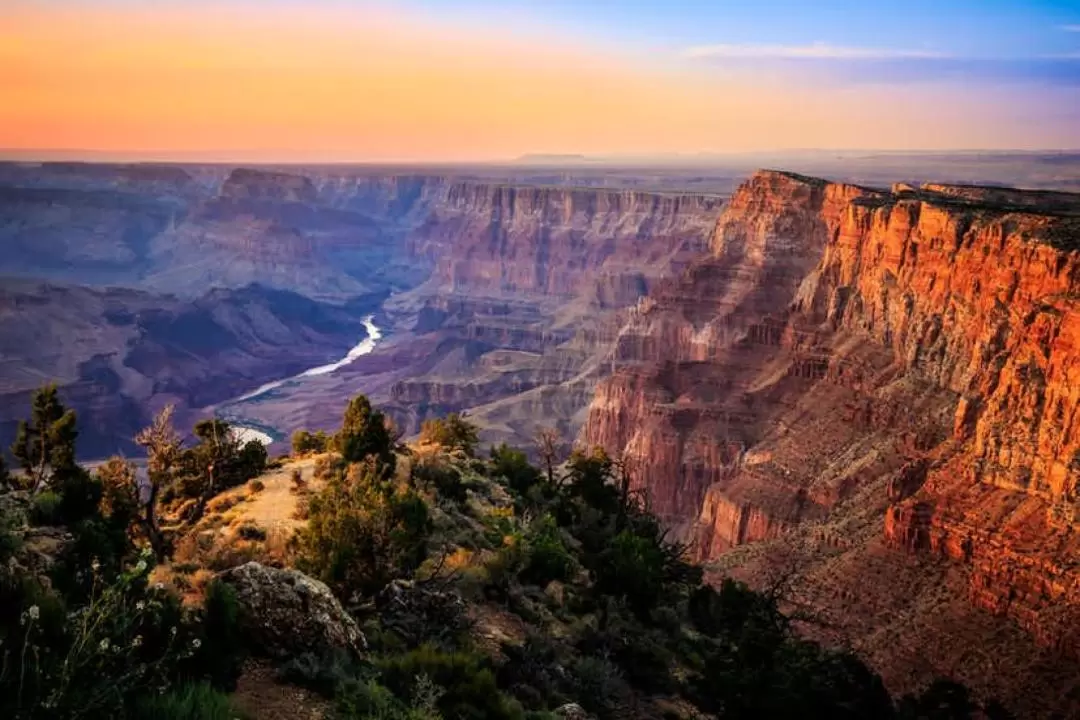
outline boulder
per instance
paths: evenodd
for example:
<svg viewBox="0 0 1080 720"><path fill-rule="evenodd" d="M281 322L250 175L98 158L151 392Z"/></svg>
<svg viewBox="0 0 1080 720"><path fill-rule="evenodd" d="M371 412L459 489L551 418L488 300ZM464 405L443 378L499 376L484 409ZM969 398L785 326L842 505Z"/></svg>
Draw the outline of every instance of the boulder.
<svg viewBox="0 0 1080 720"><path fill-rule="evenodd" d="M568 703L561 706L554 711L554 714L564 720L589 720L590 716L581 706L575 703Z"/></svg>
<svg viewBox="0 0 1080 720"><path fill-rule="evenodd" d="M354 619L348 614L325 584L296 570L271 568L255 561L221 572L218 579L235 589L240 608L240 619L245 633L256 647L271 657L285 658L306 652L320 653L332 649L341 649L359 656L366 650L366 639Z"/></svg>

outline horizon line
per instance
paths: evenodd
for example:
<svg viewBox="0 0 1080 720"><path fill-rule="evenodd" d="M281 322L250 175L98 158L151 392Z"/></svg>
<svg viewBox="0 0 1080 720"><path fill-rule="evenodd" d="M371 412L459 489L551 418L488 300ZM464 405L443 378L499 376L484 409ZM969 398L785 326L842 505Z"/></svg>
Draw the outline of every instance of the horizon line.
<svg viewBox="0 0 1080 720"><path fill-rule="evenodd" d="M50 149L40 148L24 149L0 148L0 163L37 163L134 164L275 165L384 166L388 165L421 166L502 165L535 162L546 164L593 164L627 162L667 162L732 158L746 158L765 155L800 154L848 154L905 156L946 155L1061 155L1080 154L1080 148L915 148L911 149L802 147L731 151L708 151L664 153L629 153L529 152L510 157L483 159L359 159L355 160L285 159L244 159L240 156L260 152L251 150L163 151L123 151L65 148Z"/></svg>

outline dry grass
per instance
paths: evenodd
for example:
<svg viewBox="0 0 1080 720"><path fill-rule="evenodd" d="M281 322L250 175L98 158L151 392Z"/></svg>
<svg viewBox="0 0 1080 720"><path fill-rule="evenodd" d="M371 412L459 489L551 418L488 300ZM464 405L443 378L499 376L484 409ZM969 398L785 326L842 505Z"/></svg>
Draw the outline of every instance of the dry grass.
<svg viewBox="0 0 1080 720"><path fill-rule="evenodd" d="M218 572L252 561L279 567L288 565L291 554L291 540L306 518L307 495L322 483L314 477L315 458L308 458L273 470L241 487L228 490L207 503L207 512L198 525L176 540L171 564L156 569L160 581L172 588L190 605L201 603L205 587ZM300 493L294 492L298 475L305 490Z"/></svg>

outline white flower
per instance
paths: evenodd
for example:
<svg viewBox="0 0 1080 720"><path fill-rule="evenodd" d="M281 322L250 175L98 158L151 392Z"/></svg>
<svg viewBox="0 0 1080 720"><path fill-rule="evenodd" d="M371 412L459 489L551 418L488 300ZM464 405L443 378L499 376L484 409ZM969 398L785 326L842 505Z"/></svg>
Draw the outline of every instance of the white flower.
<svg viewBox="0 0 1080 720"><path fill-rule="evenodd" d="M137 574L142 574L147 568L147 564L144 560L140 560L135 566L134 571Z"/></svg>
<svg viewBox="0 0 1080 720"><path fill-rule="evenodd" d="M102 651L107 651L109 648L109 644L110 646L109 640L106 638L101 641L99 646Z"/></svg>
<svg viewBox="0 0 1080 720"><path fill-rule="evenodd" d="M138 635L133 638L132 642L132 646L138 648L136 647L140 647L142 643L142 639L140 635Z"/></svg>
<svg viewBox="0 0 1080 720"><path fill-rule="evenodd" d="M201 641L197 638L192 640L192 647L196 649L198 649L201 645Z"/></svg>
<svg viewBox="0 0 1080 720"><path fill-rule="evenodd" d="M38 605L32 605L28 610L28 614L31 619L35 620L39 619L40 615L40 611Z"/></svg>
<svg viewBox="0 0 1080 720"><path fill-rule="evenodd" d="M178 629L174 626L170 628L170 634L175 637L177 630Z"/></svg>
<svg viewBox="0 0 1080 720"><path fill-rule="evenodd" d="M162 582L159 582L155 583L154 588L157 591L163 591L164 589L164 585Z"/></svg>
<svg viewBox="0 0 1080 720"><path fill-rule="evenodd" d="M97 572L100 568L100 563L96 558L92 561L91 565L91 569L95 572Z"/></svg>
<svg viewBox="0 0 1080 720"><path fill-rule="evenodd" d="M145 602L143 601L138 601L136 604L136 610L139 611L143 611L145 608Z"/></svg>

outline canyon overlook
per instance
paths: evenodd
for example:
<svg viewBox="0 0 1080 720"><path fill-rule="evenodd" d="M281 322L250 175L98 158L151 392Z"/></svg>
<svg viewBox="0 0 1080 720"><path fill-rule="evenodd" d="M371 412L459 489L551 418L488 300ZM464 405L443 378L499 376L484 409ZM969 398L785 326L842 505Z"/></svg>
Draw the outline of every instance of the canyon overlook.
<svg viewBox="0 0 1080 720"><path fill-rule="evenodd" d="M1080 194L917 182L874 188L777 171L758 171L735 189L730 177L666 176L652 179L534 170L376 172L334 168L114 167L47 165L32 170L0 164L1 271L10 278L0 295L5 442L33 387L53 379L83 420L82 451L93 457L131 449L130 437L164 402L176 403L183 423L213 413L282 439L296 428L336 428L348 397L364 392L410 435L428 418L466 410L487 441L529 446L540 427L556 427L565 445L600 446L624 462L650 506L715 578L731 576L765 587L783 576L795 605L819 620L804 631L861 653L895 690L919 688L936 675L951 675L1032 715L1080 706L1076 674L1080 589Z"/></svg>

